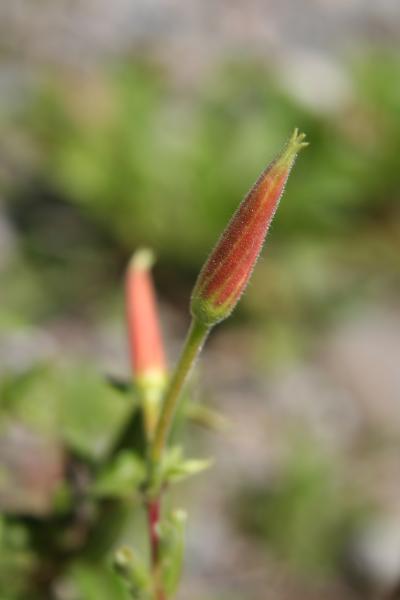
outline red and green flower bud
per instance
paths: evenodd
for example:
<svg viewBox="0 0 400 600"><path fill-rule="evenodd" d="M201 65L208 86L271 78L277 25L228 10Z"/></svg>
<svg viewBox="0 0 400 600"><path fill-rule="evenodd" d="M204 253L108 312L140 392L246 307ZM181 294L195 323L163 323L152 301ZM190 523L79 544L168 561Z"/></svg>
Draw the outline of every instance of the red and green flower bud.
<svg viewBox="0 0 400 600"><path fill-rule="evenodd" d="M135 253L129 264L126 276L126 306L128 329L128 336L131 355L131 361L135 382L142 400L145 417L146 431L151 436L156 424L159 404L166 380L166 363L163 344L160 329L154 287L150 272L153 262L152 253L148 250L142 249Z"/></svg>
<svg viewBox="0 0 400 600"><path fill-rule="evenodd" d="M200 272L192 295L191 310L193 317L199 322L209 327L228 317L236 305L248 282L262 247L270 225L277 208L290 172L299 151L306 145L304 134L299 134L296 129L287 145L272 163L265 169L238 208L211 254Z"/></svg>

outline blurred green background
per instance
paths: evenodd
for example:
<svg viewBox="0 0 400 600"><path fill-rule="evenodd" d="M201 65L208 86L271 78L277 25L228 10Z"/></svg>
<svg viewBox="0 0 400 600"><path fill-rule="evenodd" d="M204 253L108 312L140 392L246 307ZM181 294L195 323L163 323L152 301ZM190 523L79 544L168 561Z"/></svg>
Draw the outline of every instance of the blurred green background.
<svg viewBox="0 0 400 600"><path fill-rule="evenodd" d="M129 380L123 304L123 271L132 252L141 245L151 246L159 257L155 270L166 342L173 364L187 324L190 291L202 262L243 195L296 126L306 132L311 146L299 157L249 289L234 316L214 333L201 365L194 397L223 412L230 422L225 433L198 432L188 443L204 455L217 455L214 471L181 490L175 501L189 509L188 554L183 595L197 600L392 597L400 583L400 493L396 465L399 453L400 259L400 53L396 43L400 29L400 8L396 2L384 1L378 9L358 3L288 2L219 2L217 7L192 0L184 9L176 2L98 4L82 0L72 7L61 1L37 4L28 0L1 6L3 43L0 52L0 462L0 598L6 600L78 600L125 599L125 591L110 569L110 554L121 540L142 545L141 514L131 490L137 476L134 465L97 485L122 443L133 399L108 380Z"/></svg>

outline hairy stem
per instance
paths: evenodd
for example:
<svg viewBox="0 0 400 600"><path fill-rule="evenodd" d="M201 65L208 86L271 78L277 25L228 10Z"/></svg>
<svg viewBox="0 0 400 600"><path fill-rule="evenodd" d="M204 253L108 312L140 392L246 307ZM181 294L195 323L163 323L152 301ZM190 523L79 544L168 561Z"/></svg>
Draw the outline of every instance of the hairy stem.
<svg viewBox="0 0 400 600"><path fill-rule="evenodd" d="M205 341L210 330L210 327L193 319L178 363L168 385L163 400L161 410L151 449L151 460L154 466L159 464L167 441L183 387L191 369Z"/></svg>

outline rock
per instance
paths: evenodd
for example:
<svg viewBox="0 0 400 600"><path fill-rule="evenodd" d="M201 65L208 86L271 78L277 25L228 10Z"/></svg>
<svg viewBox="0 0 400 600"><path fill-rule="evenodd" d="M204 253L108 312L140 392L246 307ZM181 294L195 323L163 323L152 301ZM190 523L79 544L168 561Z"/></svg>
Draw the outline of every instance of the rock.
<svg viewBox="0 0 400 600"><path fill-rule="evenodd" d="M37 434L18 424L8 423L0 434L0 510L6 513L15 515L20 514L34 516L44 516L52 512L56 490L62 485L64 470L64 456L61 447L54 441Z"/></svg>
<svg viewBox="0 0 400 600"><path fill-rule="evenodd" d="M355 534L348 547L347 569L351 579L360 588L371 593L373 597L381 596L386 597L398 584L400 580L400 514L387 515L377 518L366 525Z"/></svg>

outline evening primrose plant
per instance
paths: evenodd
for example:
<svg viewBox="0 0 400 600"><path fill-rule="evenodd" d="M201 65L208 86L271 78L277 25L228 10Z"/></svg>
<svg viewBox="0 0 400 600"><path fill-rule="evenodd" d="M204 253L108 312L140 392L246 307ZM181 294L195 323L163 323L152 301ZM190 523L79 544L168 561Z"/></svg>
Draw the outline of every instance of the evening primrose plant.
<svg viewBox="0 0 400 600"><path fill-rule="evenodd" d="M146 469L142 482L142 498L147 513L150 556L147 565L134 550L124 546L115 554L115 568L124 580L132 598L139 600L166 600L173 597L179 582L184 552L184 534L186 515L180 508L164 515L163 508L164 497L173 483L208 468L209 461L185 458L182 449L170 444L170 434L187 378L212 328L231 314L247 285L276 211L292 167L300 150L307 145L304 135L296 129L286 146L261 174L234 214L200 272L192 293L190 308L192 319L180 357L172 373L168 374L158 318L154 289L151 277L152 255L148 250L139 250L133 257L127 269L126 282L126 304L129 342L131 352L133 376L141 408L145 441Z"/></svg>

